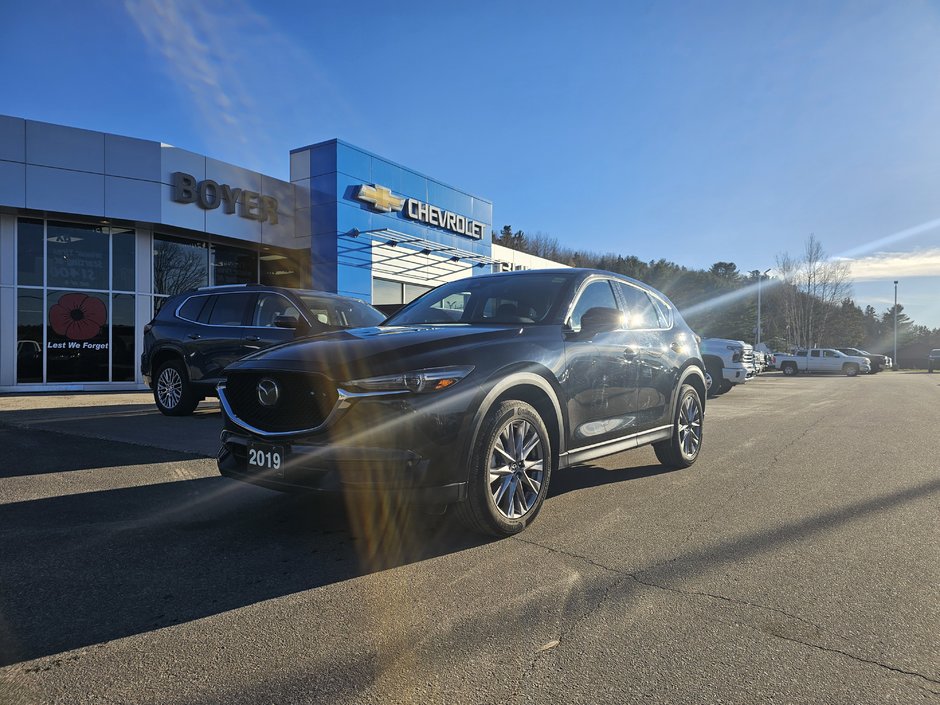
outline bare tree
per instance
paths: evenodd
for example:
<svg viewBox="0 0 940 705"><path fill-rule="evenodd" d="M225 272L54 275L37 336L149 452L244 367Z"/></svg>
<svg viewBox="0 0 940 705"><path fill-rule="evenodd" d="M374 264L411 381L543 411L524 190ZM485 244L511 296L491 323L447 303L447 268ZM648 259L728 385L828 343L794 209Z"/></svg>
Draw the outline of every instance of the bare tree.
<svg viewBox="0 0 940 705"><path fill-rule="evenodd" d="M798 347L812 347L824 340L830 319L842 300L851 294L848 263L830 260L813 234L806 241L802 256L798 259L785 252L777 257L777 269L784 284L780 292L785 320L792 340Z"/></svg>

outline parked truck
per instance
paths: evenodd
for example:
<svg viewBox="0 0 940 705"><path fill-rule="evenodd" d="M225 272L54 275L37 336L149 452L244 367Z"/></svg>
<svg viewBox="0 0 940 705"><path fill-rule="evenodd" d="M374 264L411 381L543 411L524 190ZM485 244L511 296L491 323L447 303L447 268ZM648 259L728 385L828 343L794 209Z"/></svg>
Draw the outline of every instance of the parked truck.
<svg viewBox="0 0 940 705"><path fill-rule="evenodd" d="M798 350L792 355L775 354L776 366L785 376L793 376L801 372L824 373L840 373L850 376L855 376L861 373L869 373L872 365L867 357L848 355L835 349L814 348L806 350Z"/></svg>
<svg viewBox="0 0 940 705"><path fill-rule="evenodd" d="M706 375L710 382L708 394L711 397L727 392L735 385L744 383L756 374L753 362L753 347L743 341L737 340L713 338L704 338L700 344L700 350L706 366Z"/></svg>

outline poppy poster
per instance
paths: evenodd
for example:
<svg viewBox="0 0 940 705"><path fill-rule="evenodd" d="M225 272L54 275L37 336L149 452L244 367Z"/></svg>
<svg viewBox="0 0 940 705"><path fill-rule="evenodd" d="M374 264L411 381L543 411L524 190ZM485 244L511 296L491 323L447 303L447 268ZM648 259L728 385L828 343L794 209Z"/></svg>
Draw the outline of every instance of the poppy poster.
<svg viewBox="0 0 940 705"><path fill-rule="evenodd" d="M107 381L109 362L109 334L107 296L93 293L50 291L47 298L48 315L47 342L47 381L63 382L80 381Z"/></svg>

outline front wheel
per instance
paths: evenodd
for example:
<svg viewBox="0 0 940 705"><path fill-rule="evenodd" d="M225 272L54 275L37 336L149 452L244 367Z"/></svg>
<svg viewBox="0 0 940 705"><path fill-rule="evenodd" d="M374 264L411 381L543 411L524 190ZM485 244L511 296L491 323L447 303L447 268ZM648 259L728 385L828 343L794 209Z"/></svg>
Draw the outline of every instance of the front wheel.
<svg viewBox="0 0 940 705"><path fill-rule="evenodd" d="M703 409L700 397L695 388L689 385L683 385L680 389L680 394L674 418L672 438L653 445L656 456L660 463L669 468L685 468L690 466L697 460L703 441Z"/></svg>
<svg viewBox="0 0 940 705"><path fill-rule="evenodd" d="M508 400L495 406L486 416L471 456L468 481L468 497L457 508L458 517L472 530L500 537L510 536L520 532L535 519L544 502L550 480L552 465L551 439L544 423L536 410L524 401Z"/></svg>
<svg viewBox="0 0 940 705"><path fill-rule="evenodd" d="M844 366L843 370L846 376L850 377L854 377L858 375L859 371L859 366L853 363L849 363Z"/></svg>

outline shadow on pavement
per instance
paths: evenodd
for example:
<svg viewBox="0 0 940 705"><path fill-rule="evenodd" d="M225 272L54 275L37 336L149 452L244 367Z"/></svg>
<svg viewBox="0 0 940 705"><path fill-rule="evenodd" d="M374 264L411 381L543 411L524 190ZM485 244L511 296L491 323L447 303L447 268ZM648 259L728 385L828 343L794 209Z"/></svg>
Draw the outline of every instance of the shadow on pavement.
<svg viewBox="0 0 940 705"><path fill-rule="evenodd" d="M10 409L0 410L0 426L9 428L38 429L85 438L93 438L116 441L209 457L214 457L219 447L219 436L222 426L221 412L216 404L203 403L191 417L167 417L160 413L152 403L142 404L105 404L92 406Z"/></svg>
<svg viewBox="0 0 940 705"><path fill-rule="evenodd" d="M3 545L3 589L0 593L0 666L190 621L276 597L478 545L483 539L466 537L404 507L362 508L372 517L369 526L351 529L341 500L279 494L219 477L197 479L0 505L0 539ZM383 518L385 525L377 525L373 517Z"/></svg>
<svg viewBox="0 0 940 705"><path fill-rule="evenodd" d="M553 472L548 493L548 498L571 492L609 484L650 477L674 471L658 463L654 465L611 469L593 465L575 466Z"/></svg>

